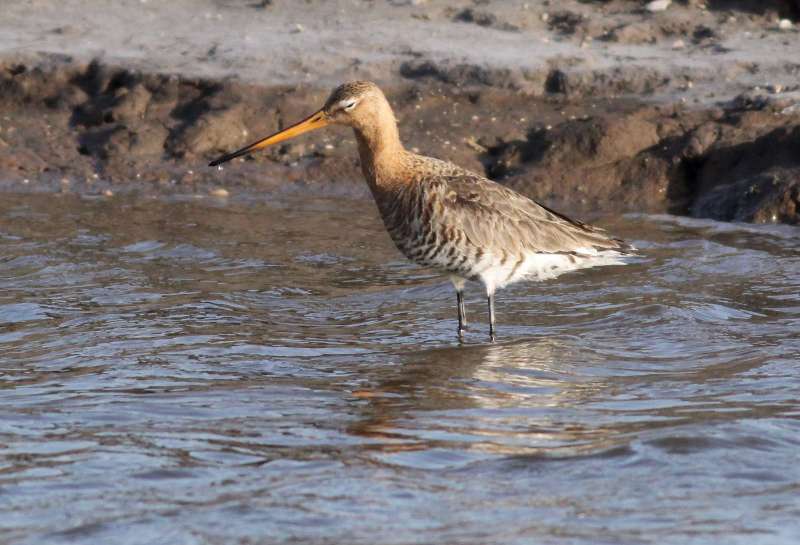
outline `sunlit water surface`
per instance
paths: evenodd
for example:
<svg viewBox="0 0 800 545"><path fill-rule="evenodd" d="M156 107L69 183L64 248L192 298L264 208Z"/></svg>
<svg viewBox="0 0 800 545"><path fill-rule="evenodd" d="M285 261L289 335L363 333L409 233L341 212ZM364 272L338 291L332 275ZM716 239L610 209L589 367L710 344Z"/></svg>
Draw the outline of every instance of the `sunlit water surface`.
<svg viewBox="0 0 800 545"><path fill-rule="evenodd" d="M578 272L547 283L514 286L498 295L499 343L487 344L485 301L477 285L469 293L470 332L463 346L456 343L455 296L447 281L406 262L392 246L369 200L283 196L227 202L207 199L118 197L111 199L5 193L0 204L0 543L220 544L281 542L370 544L435 543L800 543L800 229L746 226L662 217L600 218L600 223L639 246L645 257L635 264Z"/></svg>

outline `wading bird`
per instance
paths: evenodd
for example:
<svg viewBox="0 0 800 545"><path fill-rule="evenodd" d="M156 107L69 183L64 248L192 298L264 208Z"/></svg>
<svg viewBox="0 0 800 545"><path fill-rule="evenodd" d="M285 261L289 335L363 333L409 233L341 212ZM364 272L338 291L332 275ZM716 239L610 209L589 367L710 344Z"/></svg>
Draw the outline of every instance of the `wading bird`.
<svg viewBox="0 0 800 545"><path fill-rule="evenodd" d="M517 281L551 279L565 272L600 265L623 264L634 248L621 240L607 236L603 230L569 218L484 177L447 162L409 152L402 145L393 111L382 91L372 82L358 81L344 84L335 89L320 110L298 123L211 162L210 167L330 124L344 125L354 128L363 172L387 230L398 249L410 260L448 275L457 291L458 334L461 339L467 325L463 293L466 280L480 281L484 285L488 299L491 341L496 340L494 299L495 291Z"/></svg>

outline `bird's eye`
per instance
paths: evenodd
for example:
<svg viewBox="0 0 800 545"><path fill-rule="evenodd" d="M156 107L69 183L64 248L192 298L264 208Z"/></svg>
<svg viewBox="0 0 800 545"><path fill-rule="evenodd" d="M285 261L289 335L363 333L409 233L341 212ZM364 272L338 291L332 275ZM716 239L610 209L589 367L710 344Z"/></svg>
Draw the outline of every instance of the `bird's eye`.
<svg viewBox="0 0 800 545"><path fill-rule="evenodd" d="M353 100L349 100L351 101L344 102L342 105L343 110L347 111L352 110L355 105L356 105L357 101Z"/></svg>

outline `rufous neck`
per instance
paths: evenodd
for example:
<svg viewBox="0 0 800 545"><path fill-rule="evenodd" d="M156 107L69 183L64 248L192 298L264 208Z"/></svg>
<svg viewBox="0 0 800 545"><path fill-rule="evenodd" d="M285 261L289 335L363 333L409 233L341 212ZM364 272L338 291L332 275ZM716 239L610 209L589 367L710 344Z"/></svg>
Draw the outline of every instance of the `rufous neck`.
<svg viewBox="0 0 800 545"><path fill-rule="evenodd" d="M392 110L387 101L384 99L375 104L373 112L368 118L354 126L355 133L358 143L360 158L369 182L376 182L380 175L392 169L400 159L404 151L399 135L397 124Z"/></svg>

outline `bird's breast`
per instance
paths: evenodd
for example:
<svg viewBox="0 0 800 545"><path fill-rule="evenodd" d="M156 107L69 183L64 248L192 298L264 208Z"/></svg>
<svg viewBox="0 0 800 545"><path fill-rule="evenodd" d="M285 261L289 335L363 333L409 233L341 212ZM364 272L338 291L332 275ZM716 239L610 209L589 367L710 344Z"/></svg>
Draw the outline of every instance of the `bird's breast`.
<svg viewBox="0 0 800 545"><path fill-rule="evenodd" d="M470 244L463 231L449 214L438 195L423 188L407 188L390 197L376 200L387 231L397 247L406 257L418 264L452 274L474 277L476 263L480 262L483 252Z"/></svg>

